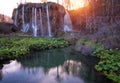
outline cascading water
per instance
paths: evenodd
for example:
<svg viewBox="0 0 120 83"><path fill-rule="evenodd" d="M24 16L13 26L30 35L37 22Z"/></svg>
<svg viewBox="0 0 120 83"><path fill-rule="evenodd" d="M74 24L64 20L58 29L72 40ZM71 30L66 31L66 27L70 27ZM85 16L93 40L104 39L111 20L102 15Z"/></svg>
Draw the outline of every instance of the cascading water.
<svg viewBox="0 0 120 83"><path fill-rule="evenodd" d="M48 3L46 6L47 18L48 30L48 36L51 37L52 37L51 32L51 28L49 16Z"/></svg>
<svg viewBox="0 0 120 83"><path fill-rule="evenodd" d="M73 28L70 16L67 10L66 13L64 17L64 32L68 32L72 31Z"/></svg>
<svg viewBox="0 0 120 83"><path fill-rule="evenodd" d="M62 7L58 7L58 6L58 4L55 4L51 2L50 3L46 3L40 4L42 3L38 4L40 5L31 3L30 4L29 6L26 2L26 4L20 4L20 6L15 10L14 11L13 15L14 19L12 20L14 20L14 24L19 27L19 30L20 28L22 32L26 32L30 34L33 34L33 36L49 37L58 36L58 35L62 35L63 31L63 27L64 21L63 22L64 11L61 11L65 9L61 6ZM64 26L70 27L67 24ZM56 7L57 7L59 8L57 10ZM54 6L55 8L51 8ZM68 21L67 19L65 22Z"/></svg>
<svg viewBox="0 0 120 83"><path fill-rule="evenodd" d="M37 16L36 12L36 7L35 10L33 7L32 9L32 24L33 34L36 38L37 34L37 21L36 14Z"/></svg>
<svg viewBox="0 0 120 83"><path fill-rule="evenodd" d="M16 27L17 26L17 22L18 10L16 10L15 15L14 23Z"/></svg>
<svg viewBox="0 0 120 83"><path fill-rule="evenodd" d="M22 8L22 30L21 31L25 32L25 27L24 29L25 25L24 14L24 5Z"/></svg>
<svg viewBox="0 0 120 83"><path fill-rule="evenodd" d="M24 20L25 16L24 13L25 15L24 10L24 5L22 8L22 30L20 31L27 32L28 32L29 28L29 24L25 24L25 18Z"/></svg>
<svg viewBox="0 0 120 83"><path fill-rule="evenodd" d="M37 36L37 20L36 15L37 17L36 11L36 7L35 10L35 27L34 36Z"/></svg>
<svg viewBox="0 0 120 83"><path fill-rule="evenodd" d="M40 17L40 24L41 36L43 37L44 36L43 23L42 14L41 9L39 9Z"/></svg>

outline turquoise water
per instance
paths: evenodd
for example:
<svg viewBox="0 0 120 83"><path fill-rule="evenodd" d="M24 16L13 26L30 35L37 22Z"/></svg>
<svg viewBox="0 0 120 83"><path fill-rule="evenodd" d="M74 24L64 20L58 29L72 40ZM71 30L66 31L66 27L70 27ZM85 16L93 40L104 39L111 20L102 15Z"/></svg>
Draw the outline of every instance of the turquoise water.
<svg viewBox="0 0 120 83"><path fill-rule="evenodd" d="M50 50L39 52L32 53L25 57L21 59L17 60L12 60L8 63L7 64L3 64L3 67L1 67L0 72L0 83L112 83L112 82L100 73L95 71L94 68L95 62L96 64L98 60L94 57L86 56L81 55L80 53L74 52L72 48L69 47L69 48L62 49Z"/></svg>

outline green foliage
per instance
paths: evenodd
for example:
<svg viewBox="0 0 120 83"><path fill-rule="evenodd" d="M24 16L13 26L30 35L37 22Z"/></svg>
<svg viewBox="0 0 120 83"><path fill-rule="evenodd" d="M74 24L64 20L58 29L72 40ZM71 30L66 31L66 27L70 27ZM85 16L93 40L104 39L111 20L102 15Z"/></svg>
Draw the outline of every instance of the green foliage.
<svg viewBox="0 0 120 83"><path fill-rule="evenodd" d="M115 74L117 73L111 72L108 74L104 73L108 76L107 77L118 83L120 83L120 74L118 75Z"/></svg>
<svg viewBox="0 0 120 83"><path fill-rule="evenodd" d="M102 45L101 47L96 49L93 54L100 58L100 59L99 63L94 67L99 71L100 71L104 72L107 77L113 80L118 83L120 83L120 50L116 49L112 49L106 50Z"/></svg>
<svg viewBox="0 0 120 83"><path fill-rule="evenodd" d="M85 38L81 38L77 43L77 45L80 45L89 46L93 48L94 48L94 52L91 54L94 56L96 56L100 58L100 59L99 63L94 67L99 71L100 71L104 72L107 77L113 80L118 83L120 83L119 79L120 81L120 50L116 49L112 50L114 49L111 49L107 50L102 44L98 43L94 40L87 39Z"/></svg>
<svg viewBox="0 0 120 83"><path fill-rule="evenodd" d="M55 48L68 46L70 44L66 41L61 39L53 38L17 38L13 37L15 38L1 38L0 41L0 47L1 45L0 50L0 59L8 59L20 57L20 55L24 55L30 52L31 50L38 51L42 50Z"/></svg>

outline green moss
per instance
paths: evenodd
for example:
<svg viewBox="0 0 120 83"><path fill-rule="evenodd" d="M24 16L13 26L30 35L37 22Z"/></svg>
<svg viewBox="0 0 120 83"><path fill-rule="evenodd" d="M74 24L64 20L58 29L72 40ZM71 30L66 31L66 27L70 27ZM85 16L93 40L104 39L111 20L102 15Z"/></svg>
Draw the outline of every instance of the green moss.
<svg viewBox="0 0 120 83"><path fill-rule="evenodd" d="M0 47L1 45L0 50L0 59L10 59L19 57L28 53L32 50L37 51L48 49L50 49L55 48L68 46L70 44L66 41L61 39L53 38L21 38L13 37L15 38L11 37L13 38L1 38L0 41Z"/></svg>

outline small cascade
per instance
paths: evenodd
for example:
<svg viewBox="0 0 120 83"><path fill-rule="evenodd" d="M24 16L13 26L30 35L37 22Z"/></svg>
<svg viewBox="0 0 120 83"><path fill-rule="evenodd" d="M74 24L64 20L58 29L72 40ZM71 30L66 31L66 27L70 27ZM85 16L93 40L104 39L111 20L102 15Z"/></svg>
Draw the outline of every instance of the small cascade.
<svg viewBox="0 0 120 83"><path fill-rule="evenodd" d="M14 23L17 28L17 22L18 10L16 10L15 15Z"/></svg>
<svg viewBox="0 0 120 83"><path fill-rule="evenodd" d="M41 36L43 37L44 36L43 23L42 14L41 9L39 9L40 17L40 24Z"/></svg>
<svg viewBox="0 0 120 83"><path fill-rule="evenodd" d="M72 31L73 28L71 19L69 14L67 10L66 13L64 17L64 32L68 32Z"/></svg>
<svg viewBox="0 0 120 83"><path fill-rule="evenodd" d="M25 16L24 13L25 15L24 10L24 5L22 8L22 30L20 31L27 32L29 29L29 24L25 24L25 18L24 20Z"/></svg>
<svg viewBox="0 0 120 83"><path fill-rule="evenodd" d="M24 5L22 8L22 30L21 31L25 32L25 27L24 29L25 25L24 14Z"/></svg>
<svg viewBox="0 0 120 83"><path fill-rule="evenodd" d="M51 28L49 16L49 12L48 5L46 5L47 18L48 30L48 36L51 37L52 37L51 30Z"/></svg>
<svg viewBox="0 0 120 83"><path fill-rule="evenodd" d="M36 37L37 35L37 19L36 14L37 16L36 12L37 14L36 8L34 8L36 9L32 8L32 23L33 35L34 36Z"/></svg>
<svg viewBox="0 0 120 83"><path fill-rule="evenodd" d="M34 8L32 8L32 29L34 25Z"/></svg>
<svg viewBox="0 0 120 83"><path fill-rule="evenodd" d="M34 36L37 36L37 16L36 18L37 14L36 7L35 9L35 25Z"/></svg>

